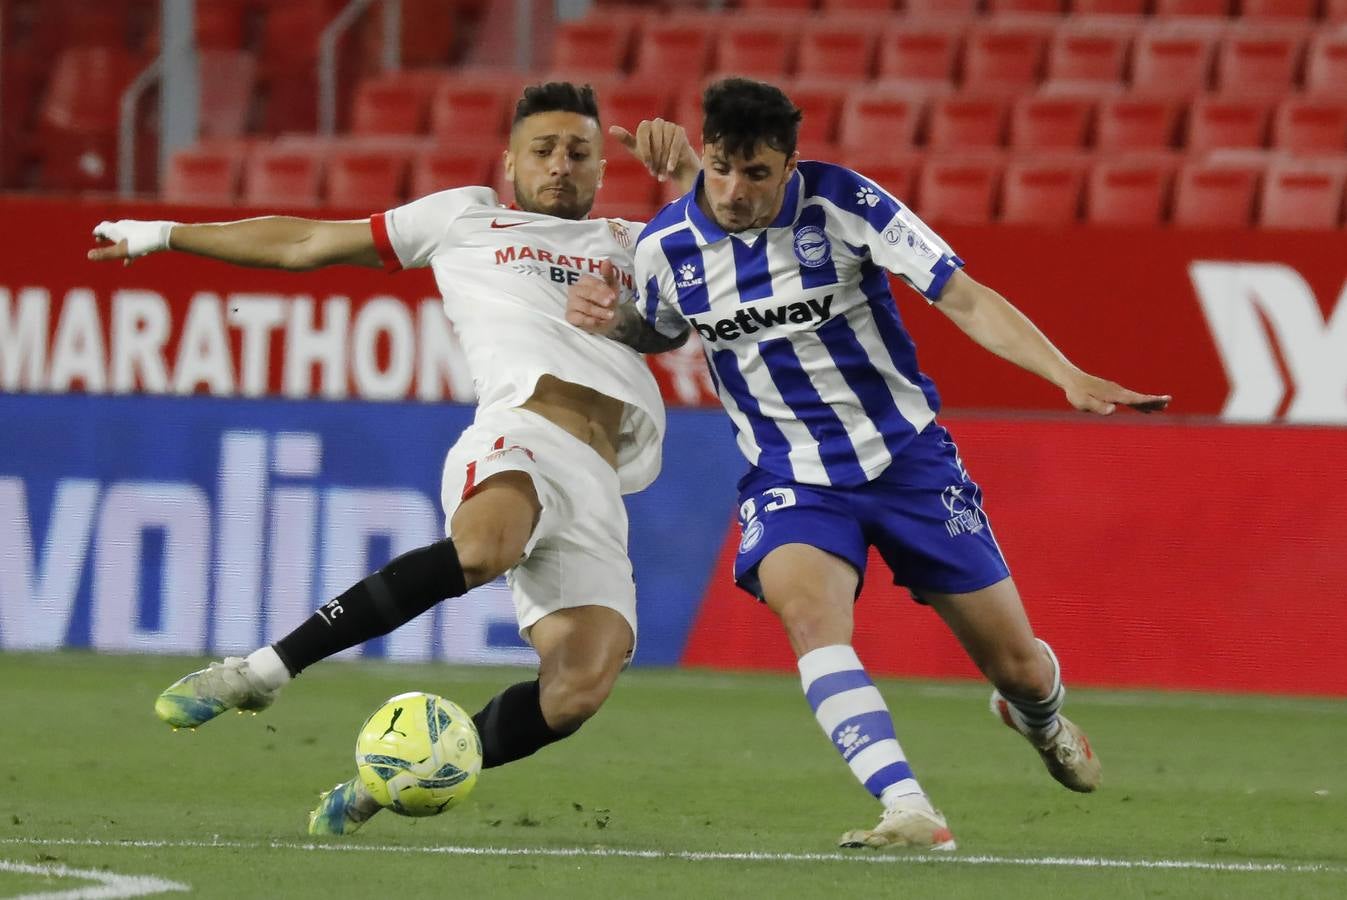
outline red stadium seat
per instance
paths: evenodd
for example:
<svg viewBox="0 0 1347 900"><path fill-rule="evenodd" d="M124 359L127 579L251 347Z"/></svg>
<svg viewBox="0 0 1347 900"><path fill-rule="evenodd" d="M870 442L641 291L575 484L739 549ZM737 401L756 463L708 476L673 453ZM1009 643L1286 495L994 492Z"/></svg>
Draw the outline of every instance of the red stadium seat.
<svg viewBox="0 0 1347 900"><path fill-rule="evenodd" d="M801 142L832 144L836 142L837 126L846 90L833 82L808 79L801 79L783 88L792 101L803 113L799 134Z"/></svg>
<svg viewBox="0 0 1347 900"><path fill-rule="evenodd" d="M464 81L450 79L439 85L432 98L430 108L430 131L443 141L463 139L466 135L480 142L494 142L505 133L515 99L514 92L502 86L475 79Z"/></svg>
<svg viewBox="0 0 1347 900"><path fill-rule="evenodd" d="M1251 225L1259 178L1257 170L1213 164L1190 163L1181 167L1176 178L1173 218L1174 225L1189 227L1216 227L1245 228Z"/></svg>
<svg viewBox="0 0 1347 900"><path fill-rule="evenodd" d="M1248 94L1281 95L1292 89L1302 53L1303 42L1297 38L1264 33L1256 27L1254 31L1228 36L1222 43L1218 53L1217 78L1218 89L1229 94Z"/></svg>
<svg viewBox="0 0 1347 900"><path fill-rule="evenodd" d="M922 218L932 222L960 224L987 224L993 220L998 183L1000 179L1000 163L988 160L968 160L932 159L927 161L920 173L918 190L919 212Z"/></svg>
<svg viewBox="0 0 1347 900"><path fill-rule="evenodd" d="M1324 7L1324 19L1329 22L1347 22L1347 0L1325 0Z"/></svg>
<svg viewBox="0 0 1347 900"><path fill-rule="evenodd" d="M948 17L972 17L977 14L980 0L904 0L903 5L909 19L919 19L923 17L941 16Z"/></svg>
<svg viewBox="0 0 1347 900"><path fill-rule="evenodd" d="M993 24L976 26L971 29L966 42L963 72L963 90L985 93L1016 94L1034 89L1042 75L1045 50L1050 29L1024 25L1000 26Z"/></svg>
<svg viewBox="0 0 1347 900"><path fill-rule="evenodd" d="M635 70L638 75L664 79L670 84L699 82L709 69L712 47L712 36L708 31L690 22L685 23L649 24L642 30L638 43Z"/></svg>
<svg viewBox="0 0 1347 900"><path fill-rule="evenodd" d="M871 77L876 28L835 24L830 21L812 26L801 36L797 60L797 71L800 76L858 80L865 81Z"/></svg>
<svg viewBox="0 0 1347 900"><path fill-rule="evenodd" d="M1155 15L1159 18L1173 17L1222 19L1231 16L1232 0L1156 0Z"/></svg>
<svg viewBox="0 0 1347 900"><path fill-rule="evenodd" d="M1048 80L1054 82L1122 84L1128 54L1131 46L1132 35L1123 29L1103 28L1088 20L1084 25L1070 25L1059 28L1053 38L1048 53Z"/></svg>
<svg viewBox="0 0 1347 900"><path fill-rule="evenodd" d="M1070 12L1076 16L1141 16L1145 14L1148 4L1148 0L1070 0Z"/></svg>
<svg viewBox="0 0 1347 900"><path fill-rule="evenodd" d="M417 198L446 189L467 186L490 185L495 158L477 154L465 153L451 149L420 154L414 158L411 169L409 197Z"/></svg>
<svg viewBox="0 0 1347 900"><path fill-rule="evenodd" d="M1043 14L1058 15L1064 12L1064 0L987 0L987 11L994 15L1019 14Z"/></svg>
<svg viewBox="0 0 1347 900"><path fill-rule="evenodd" d="M1303 229L1335 229L1341 224L1344 177L1343 168L1329 168L1289 163L1270 165L1265 175L1259 224L1266 228Z"/></svg>
<svg viewBox="0 0 1347 900"><path fill-rule="evenodd" d="M256 59L251 53L233 49L201 48L198 53L200 88L200 106L199 110L200 136L204 138L234 137L244 134L247 129L256 80Z"/></svg>
<svg viewBox="0 0 1347 900"><path fill-rule="evenodd" d="M1007 103L999 98L982 98L957 95L935 98L931 104L927 143L931 149L945 151L994 148L1003 145L1007 119Z"/></svg>
<svg viewBox="0 0 1347 900"><path fill-rule="evenodd" d="M1310 155L1331 155L1347 153L1347 97L1336 101L1292 95L1284 98L1277 106L1274 116L1272 145L1274 149L1295 154Z"/></svg>
<svg viewBox="0 0 1347 900"><path fill-rule="evenodd" d="M804 12L809 12L817 8L817 0L739 0L737 7L744 11L781 13Z"/></svg>
<svg viewBox="0 0 1347 900"><path fill-rule="evenodd" d="M850 94L844 102L839 123L838 144L845 148L891 148L902 151L913 144L922 111L922 102L913 96L897 94L882 90L862 90Z"/></svg>
<svg viewBox="0 0 1347 900"><path fill-rule="evenodd" d="M900 4L894 0L822 0L821 9L826 14L887 13L896 9Z"/></svg>
<svg viewBox="0 0 1347 900"><path fill-rule="evenodd" d="M1316 18L1317 0L1240 0L1240 16L1243 21L1264 20L1276 20L1309 21Z"/></svg>
<svg viewBox="0 0 1347 900"><path fill-rule="evenodd" d="M879 148L842 149L839 160L842 164L868 178L906 204L913 196L916 180L922 165L921 157L914 155L898 154Z"/></svg>
<svg viewBox="0 0 1347 900"><path fill-rule="evenodd" d="M1330 98L1347 96L1347 27L1323 30L1312 39L1308 53L1305 78L1305 92L1326 96Z"/></svg>
<svg viewBox="0 0 1347 900"><path fill-rule="evenodd" d="M731 19L717 37L715 70L718 74L743 76L775 81L788 72L793 60L796 39L793 31L786 25Z"/></svg>
<svg viewBox="0 0 1347 900"><path fill-rule="evenodd" d="M668 118L671 113L671 95L664 84L643 79L631 79L602 90L599 95L600 116L605 127L613 124L622 126L633 132L641 120L656 117ZM696 122L674 119L691 131Z"/></svg>
<svg viewBox="0 0 1347 900"><path fill-rule="evenodd" d="M244 167L243 202L249 206L284 208L318 206L320 197L319 191L323 178L323 156L321 152L268 147L255 150Z"/></svg>
<svg viewBox="0 0 1347 900"><path fill-rule="evenodd" d="M606 202L653 206L658 196L660 184L641 162L631 154L609 154L598 198Z"/></svg>
<svg viewBox="0 0 1347 900"><path fill-rule="evenodd" d="M1074 150L1084 147L1088 136L1094 105L1093 101L1081 98L1065 96L1038 96L1028 95L1015 101L1011 112L1010 145L1017 150Z"/></svg>
<svg viewBox="0 0 1347 900"><path fill-rule="evenodd" d="M404 201L407 159L401 154L338 150L329 154L327 160L326 200L329 206L346 209L381 211L398 205Z"/></svg>
<svg viewBox="0 0 1347 900"><path fill-rule="evenodd" d="M116 138L120 95L135 74L137 64L125 51L103 46L85 46L62 50L56 58L38 112L35 151L40 161L39 182L43 188L61 190L108 190L114 186L116 173Z"/></svg>
<svg viewBox="0 0 1347 900"><path fill-rule="evenodd" d="M1262 99L1241 99L1230 97L1203 96L1196 99L1190 108L1185 144L1189 152L1202 152L1217 149L1240 148L1247 149L1265 147L1270 115L1270 102Z"/></svg>
<svg viewBox="0 0 1347 900"><path fill-rule="evenodd" d="M1122 96L1100 99L1096 120L1095 145L1099 151L1116 153L1167 149L1175 145L1179 118L1179 106L1176 100Z"/></svg>
<svg viewBox="0 0 1347 900"><path fill-rule="evenodd" d="M963 27L953 23L911 22L905 20L886 27L879 39L878 78L902 79L906 83L952 84L957 57L963 37Z"/></svg>
<svg viewBox="0 0 1347 900"><path fill-rule="evenodd" d="M1205 91L1210 83L1210 75L1215 46L1213 32L1163 24L1144 29L1136 38L1131 84L1133 91L1186 97Z"/></svg>
<svg viewBox="0 0 1347 900"><path fill-rule="evenodd" d="M630 29L627 22L592 16L580 21L562 22L557 26L552 39L552 69L576 73L603 72L621 72L626 66L630 40Z"/></svg>
<svg viewBox="0 0 1347 900"><path fill-rule="evenodd" d="M426 85L399 78L376 78L363 80L357 87L352 110L351 133L365 135L410 135L425 132L427 107L429 99Z"/></svg>
<svg viewBox="0 0 1347 900"><path fill-rule="evenodd" d="M235 200L241 166L240 155L226 151L219 152L197 149L176 152L170 157L162 191L162 199L170 203L222 206L232 205Z"/></svg>
<svg viewBox="0 0 1347 900"><path fill-rule="evenodd" d="M1064 225L1079 220L1084 174L1082 164L1019 160L1011 162L1006 168L1002 193L1001 221L1013 224Z"/></svg>
<svg viewBox="0 0 1347 900"><path fill-rule="evenodd" d="M1112 225L1159 225L1164 219L1172 174L1168 166L1142 161L1121 161L1105 160L1096 163L1089 172L1085 220L1091 224Z"/></svg>

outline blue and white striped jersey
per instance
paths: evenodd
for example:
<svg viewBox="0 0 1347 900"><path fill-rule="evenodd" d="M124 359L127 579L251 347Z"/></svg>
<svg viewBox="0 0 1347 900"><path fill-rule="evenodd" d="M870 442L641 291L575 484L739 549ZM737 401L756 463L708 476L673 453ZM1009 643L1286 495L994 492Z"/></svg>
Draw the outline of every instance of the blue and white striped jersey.
<svg viewBox="0 0 1347 900"><path fill-rule="evenodd" d="M694 199L702 184L664 208L644 230L636 246L635 273L647 319L665 335L679 334L690 324L699 332L720 398L733 421L739 447L751 464L803 483L840 486L861 485L882 473L906 443L934 419L940 403L933 383L918 370L914 344L900 321L885 269L901 277L932 302L962 262L939 236L877 184L846 168L817 161L802 161L788 184L781 212L768 227L729 235L699 209Z"/></svg>

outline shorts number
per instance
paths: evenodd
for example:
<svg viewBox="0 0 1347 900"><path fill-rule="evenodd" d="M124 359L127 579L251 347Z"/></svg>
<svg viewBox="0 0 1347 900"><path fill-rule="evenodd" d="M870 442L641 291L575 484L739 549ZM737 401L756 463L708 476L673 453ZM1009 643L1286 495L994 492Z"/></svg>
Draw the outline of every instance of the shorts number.
<svg viewBox="0 0 1347 900"><path fill-rule="evenodd" d="M771 488L764 492L768 496L772 498L768 503L764 504L763 511L771 511L796 505L796 497L792 488Z"/></svg>

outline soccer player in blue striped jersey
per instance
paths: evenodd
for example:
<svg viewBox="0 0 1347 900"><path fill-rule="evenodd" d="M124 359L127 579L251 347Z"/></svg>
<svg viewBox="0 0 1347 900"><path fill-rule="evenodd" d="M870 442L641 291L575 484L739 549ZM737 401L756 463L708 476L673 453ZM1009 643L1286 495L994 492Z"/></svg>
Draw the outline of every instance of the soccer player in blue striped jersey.
<svg viewBox="0 0 1347 900"><path fill-rule="evenodd" d="M704 97L703 171L692 191L664 208L640 235L635 263L642 304L617 304L613 281L587 277L571 288L567 315L572 324L642 348L695 327L703 344L712 375L750 469L740 483L741 537L734 578L779 616L797 657L803 688L817 719L860 782L883 803L879 825L843 834L842 846L908 846L952 850L954 836L921 787L899 744L890 713L851 645L853 610L872 545L904 586L940 615L993 685L992 712L1034 744L1054 777L1071 790L1092 792L1100 781L1100 764L1082 731L1060 713L1064 695L1058 662L1048 645L1035 637L982 505L982 492L969 475L947 430L935 420L940 401L933 383L922 372L890 291L888 273L898 275L983 347L1055 383L1075 408L1108 416L1121 404L1143 411L1162 409L1170 397L1140 394L1077 369L1006 299L965 273L963 260L903 204L871 180L838 165L797 159L796 141L801 114L779 89L759 82L728 78L709 87Z"/></svg>

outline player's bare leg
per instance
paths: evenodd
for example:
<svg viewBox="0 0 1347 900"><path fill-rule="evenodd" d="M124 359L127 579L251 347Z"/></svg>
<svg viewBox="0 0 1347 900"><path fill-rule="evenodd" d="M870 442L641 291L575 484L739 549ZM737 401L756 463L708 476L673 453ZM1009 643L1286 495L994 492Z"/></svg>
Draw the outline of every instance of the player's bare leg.
<svg viewBox="0 0 1347 900"><path fill-rule="evenodd" d="M1007 578L989 587L965 594L946 594L922 591L922 597L941 615L977 666L995 687L992 697L992 710L1005 724L1025 736L1038 751L1052 776L1071 790L1087 793L1096 789L1101 781L1101 765L1082 730L1059 712L1065 693L1056 659L1047 644L1034 637L1013 579Z"/></svg>
<svg viewBox="0 0 1347 900"><path fill-rule="evenodd" d="M873 828L848 831L838 842L845 847L905 846L926 849L954 850L955 842L944 817L932 807L913 774L899 743L886 703L869 678L850 644L853 630L853 606L859 575L849 563L820 549L803 544L786 544L771 551L757 568L765 602L781 620L798 659L803 689L817 720L862 785L885 806L879 824Z"/></svg>
<svg viewBox="0 0 1347 900"><path fill-rule="evenodd" d="M595 714L611 692L633 649L634 639L631 626L621 614L608 607L590 605L559 610L544 617L531 628L529 638L542 660L539 671L541 711L548 725L554 730L572 732Z"/></svg>

